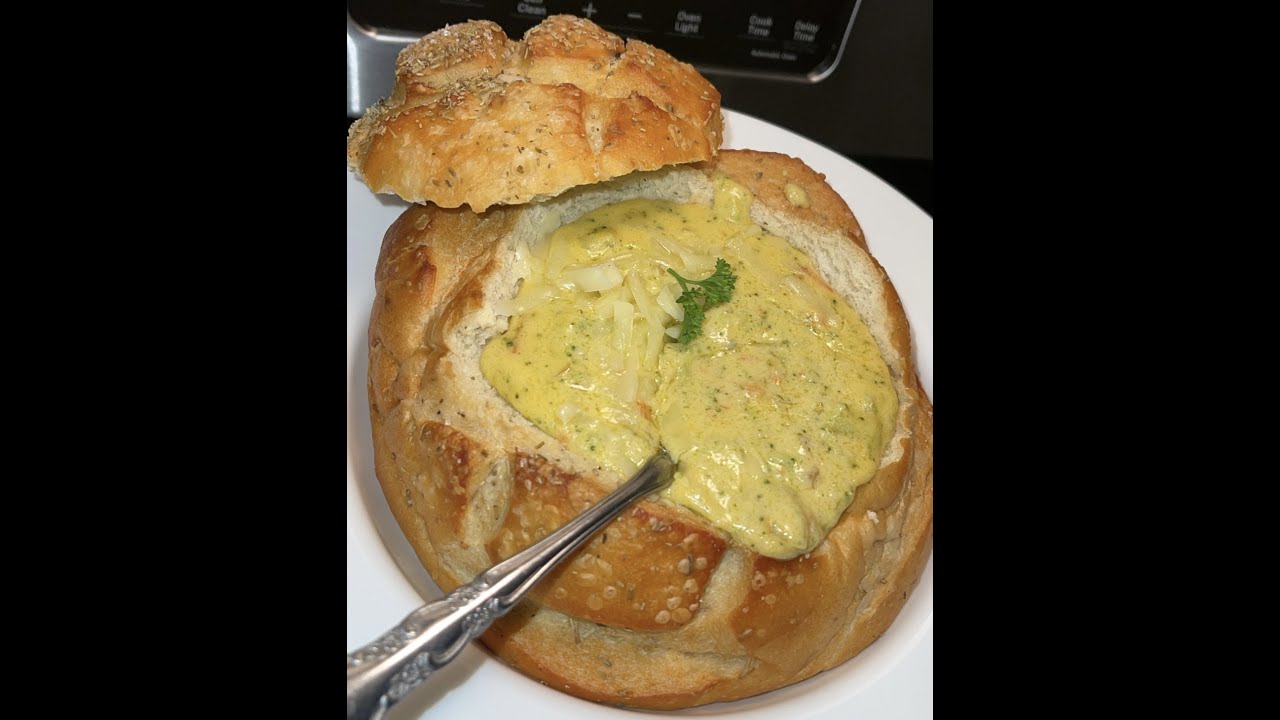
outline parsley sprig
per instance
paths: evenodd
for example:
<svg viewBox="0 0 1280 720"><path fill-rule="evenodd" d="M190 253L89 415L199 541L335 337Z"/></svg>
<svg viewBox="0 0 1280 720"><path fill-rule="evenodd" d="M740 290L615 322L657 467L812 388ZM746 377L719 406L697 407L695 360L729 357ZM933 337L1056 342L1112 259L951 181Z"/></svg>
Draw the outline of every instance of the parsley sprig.
<svg viewBox="0 0 1280 720"><path fill-rule="evenodd" d="M701 334L705 311L716 305L726 302L730 299L737 278L732 272L729 264L721 258L717 258L715 272L704 280L691 280L681 277L674 269L668 268L668 272L676 278L683 292L676 300L684 309L685 313L680 335L678 339L681 344L686 344Z"/></svg>

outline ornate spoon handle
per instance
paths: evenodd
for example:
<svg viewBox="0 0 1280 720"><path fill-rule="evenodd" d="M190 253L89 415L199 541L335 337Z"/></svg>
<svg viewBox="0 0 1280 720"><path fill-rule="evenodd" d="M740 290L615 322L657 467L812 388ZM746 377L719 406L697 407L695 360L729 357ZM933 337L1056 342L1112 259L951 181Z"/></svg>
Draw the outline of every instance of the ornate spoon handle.
<svg viewBox="0 0 1280 720"><path fill-rule="evenodd" d="M421 684L435 671L452 661L470 641L480 636L497 618L507 613L547 573L637 499L663 488L672 480L673 464L664 452L650 459L630 480L557 531L514 556L498 564L441 599L414 610L396 627L347 657L347 720L377 720Z"/></svg>

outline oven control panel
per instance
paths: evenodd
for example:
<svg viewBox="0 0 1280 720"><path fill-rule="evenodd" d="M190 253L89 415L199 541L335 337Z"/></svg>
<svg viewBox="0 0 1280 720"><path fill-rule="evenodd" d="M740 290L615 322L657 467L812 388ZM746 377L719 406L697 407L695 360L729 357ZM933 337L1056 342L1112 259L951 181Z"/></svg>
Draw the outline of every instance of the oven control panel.
<svg viewBox="0 0 1280 720"><path fill-rule="evenodd" d="M839 61L860 0L747 0L731 2L720 0L348 0L348 114L359 114L365 105L385 95L389 88L352 88L364 72L357 66L381 61L418 36L451 24L482 18L497 22L515 39L550 14L572 14L588 18L621 37L639 39L656 46L710 74L725 73L816 83L826 77ZM392 67L385 65L388 78Z"/></svg>

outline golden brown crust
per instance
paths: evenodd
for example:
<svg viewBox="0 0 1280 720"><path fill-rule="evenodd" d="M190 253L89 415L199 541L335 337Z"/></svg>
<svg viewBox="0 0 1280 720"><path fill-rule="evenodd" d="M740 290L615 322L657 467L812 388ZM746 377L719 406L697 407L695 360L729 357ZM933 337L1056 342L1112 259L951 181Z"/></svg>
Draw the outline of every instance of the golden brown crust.
<svg viewBox="0 0 1280 720"><path fill-rule="evenodd" d="M667 504L642 502L619 518L539 587L518 611L498 621L483 640L499 656L532 677L586 699L635 707L671 709L745 697L797 682L847 660L883 634L917 582L930 552L932 532L932 408L917 381L900 303L884 279L893 350L904 358L900 366L901 456L856 491L854 502L816 551L787 561L764 558L727 541L693 514ZM458 325L483 305L500 238L511 231L523 209L501 209L482 215L427 206L409 208L387 233L376 273L377 295L370 326L370 398L377 474L396 519L437 584L448 591L550 532L609 490L609 481L593 472L570 469L549 459L552 439L496 418L497 413L458 389L465 381L455 360ZM724 172L752 189L759 203L798 219L840 229L846 241L860 245L860 231L847 206L822 179L797 160L776 154L728 151L700 168L704 173ZM782 188L790 181L808 194L808 208L792 207Z"/></svg>
<svg viewBox="0 0 1280 720"><path fill-rule="evenodd" d="M472 21L435 31L404 50L398 58L396 84L391 96L368 110L349 130L348 164L374 191L394 193L411 202L431 202L448 209L466 204L479 213L494 204L519 204L632 172L714 158L723 137L719 94L694 68L639 40L624 41L587 20L563 15L550 17L527 32L522 41L513 41L492 21Z"/></svg>

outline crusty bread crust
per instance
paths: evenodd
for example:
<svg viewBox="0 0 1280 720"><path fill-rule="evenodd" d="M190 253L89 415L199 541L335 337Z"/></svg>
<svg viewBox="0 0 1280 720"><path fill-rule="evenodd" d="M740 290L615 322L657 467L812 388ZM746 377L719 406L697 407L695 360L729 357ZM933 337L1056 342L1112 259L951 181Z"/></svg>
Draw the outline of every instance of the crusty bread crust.
<svg viewBox="0 0 1280 720"><path fill-rule="evenodd" d="M376 192L394 193L411 202L432 202L447 209L467 204L478 213L495 204L518 204L559 194L570 188L605 180L635 171L712 159L721 145L722 125L719 93L694 68L637 39L625 41L584 19L563 15L550 17L527 32L522 41L511 41L495 22L473 21L435 31L403 50L398 59L394 92L350 127L347 164Z"/></svg>
<svg viewBox="0 0 1280 720"><path fill-rule="evenodd" d="M589 700L641 708L672 709L746 697L797 682L846 661L885 632L924 570L932 539L932 406L920 387L910 349L907 322L892 284L868 252L852 212L820 176L796 159L770 153L727 151L704 166L638 174L568 194L551 202L478 214L427 206L409 208L387 232L378 264L370 336L370 401L377 475L398 522L433 578L447 592L557 528L622 481L576 455L518 415L479 375L479 351L507 325L488 306L515 293L514 243L606 203L637 196L706 202L711 172L722 171L754 191L753 220L811 255L825 280L863 316L885 355L901 402L898 428L878 474L857 490L852 504L822 544L811 553L784 562L762 557L724 538L693 513L665 502L641 502L625 513L538 587L516 611L497 622L482 640L501 658L535 679ZM809 207L796 207L786 200L787 182L805 189Z"/></svg>

